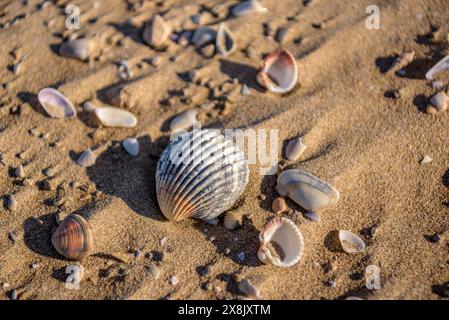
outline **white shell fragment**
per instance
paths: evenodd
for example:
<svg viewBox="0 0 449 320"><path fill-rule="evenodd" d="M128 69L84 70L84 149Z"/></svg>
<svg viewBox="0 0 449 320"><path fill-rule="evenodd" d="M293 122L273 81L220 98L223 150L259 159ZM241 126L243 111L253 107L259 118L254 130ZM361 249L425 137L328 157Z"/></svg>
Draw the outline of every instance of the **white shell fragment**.
<svg viewBox="0 0 449 320"><path fill-rule="evenodd" d="M126 152L133 156L137 157L139 154L139 143L137 139L133 138L128 138L124 140L123 139L122 145Z"/></svg>
<svg viewBox="0 0 449 320"><path fill-rule="evenodd" d="M239 291L241 292L247 297L251 299L260 299L260 290L253 285L250 281L249 279L245 279L241 281L238 286Z"/></svg>
<svg viewBox="0 0 449 320"><path fill-rule="evenodd" d="M235 38L231 31L229 29L225 24L223 21L222 23L220 23L216 38L216 44L217 52L223 56L224 57L226 57L230 55L236 49Z"/></svg>
<svg viewBox="0 0 449 320"><path fill-rule="evenodd" d="M365 251L366 246L363 240L355 234L349 231L344 230L340 230L339 233L339 239L343 250L347 253L357 253Z"/></svg>
<svg viewBox="0 0 449 320"><path fill-rule="evenodd" d="M159 49L163 47L167 42L169 38L172 31L171 26L159 15L155 15L146 25L144 29L143 36L144 41L150 46L154 48Z"/></svg>
<svg viewBox="0 0 449 320"><path fill-rule="evenodd" d="M269 91L273 93L283 94L292 91L296 84L298 79L298 74L296 61L293 55L288 51L284 49L278 49L268 55L264 60L260 71L257 75L257 82Z"/></svg>
<svg viewBox="0 0 449 320"><path fill-rule="evenodd" d="M197 118L197 114L198 114L196 110L189 110L184 112L183 112L178 115L174 118L172 120L170 124L170 129L173 131L181 129L188 129L192 127L197 122L198 122Z"/></svg>
<svg viewBox="0 0 449 320"><path fill-rule="evenodd" d="M278 177L276 189L280 196L285 197L287 196L307 211L315 212L316 210L336 203L339 198L339 191L334 188L326 182L305 171L296 169L290 169L282 172Z"/></svg>
<svg viewBox="0 0 449 320"><path fill-rule="evenodd" d="M90 40L85 38L79 39L70 40L64 43L60 46L59 53L62 56L79 60L84 61L89 57L92 45Z"/></svg>
<svg viewBox="0 0 449 320"><path fill-rule="evenodd" d="M68 118L76 116L76 110L70 101L62 94L58 91L52 88L43 88L38 94L38 99L40 103L50 117L55 118Z"/></svg>
<svg viewBox="0 0 449 320"><path fill-rule="evenodd" d="M93 151L89 148L83 152L80 156L77 161L77 164L84 168L89 167L94 165L96 161L96 156Z"/></svg>
<svg viewBox="0 0 449 320"><path fill-rule="evenodd" d="M447 108L449 102L449 98L447 96L444 91L440 91L431 98L431 103L436 110L438 112L445 111Z"/></svg>
<svg viewBox="0 0 449 320"><path fill-rule="evenodd" d="M158 202L162 212L168 220L179 221L189 217L206 220L210 220L215 218L225 211L231 208L240 196L248 183L249 175L249 168L243 153L232 139L227 139L217 130L193 130L192 132L181 134L174 140L170 144L162 154L157 164L156 177L156 190Z"/></svg>
<svg viewBox="0 0 449 320"><path fill-rule="evenodd" d="M427 72L425 76L427 80L432 81L434 77L435 74L442 71L447 70L449 69L449 55L448 55L441 60Z"/></svg>
<svg viewBox="0 0 449 320"><path fill-rule="evenodd" d="M303 142L301 137L299 137L294 139L289 142L286 148L286 158L291 161L295 161L299 159L299 158L302 154L307 148L307 147Z"/></svg>
<svg viewBox="0 0 449 320"><path fill-rule="evenodd" d="M236 16L247 15L245 14L256 13L264 13L268 12L268 9L263 7L259 2L258 0L249 0L241 2L232 9L232 14Z"/></svg>
<svg viewBox="0 0 449 320"><path fill-rule="evenodd" d="M420 163L422 164L426 164L431 162L433 160L429 155L425 155L422 159Z"/></svg>
<svg viewBox="0 0 449 320"><path fill-rule="evenodd" d="M296 225L290 220L284 217L276 218L270 222L260 234L259 238L260 242L260 245L258 253L258 258L265 263L271 263L276 266L283 267L289 267L298 263L302 255L304 248L304 242L302 234ZM270 242L274 243L281 251L279 254L274 250L269 247Z"/></svg>
<svg viewBox="0 0 449 320"><path fill-rule="evenodd" d="M101 108L96 108L94 111L96 116L103 125L109 127L123 127L128 128L135 127L137 123L137 118L131 113L125 110L113 107L105 107Z"/></svg>

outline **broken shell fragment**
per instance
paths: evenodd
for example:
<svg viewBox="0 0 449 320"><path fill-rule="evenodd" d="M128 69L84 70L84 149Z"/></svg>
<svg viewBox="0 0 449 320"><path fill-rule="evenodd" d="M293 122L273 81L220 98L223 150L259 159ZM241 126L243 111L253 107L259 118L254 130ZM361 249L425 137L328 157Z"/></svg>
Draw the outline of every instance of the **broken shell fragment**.
<svg viewBox="0 0 449 320"><path fill-rule="evenodd" d="M93 151L89 148L83 152L78 159L77 162L78 165L85 168L88 167L93 166L96 162L96 156Z"/></svg>
<svg viewBox="0 0 449 320"><path fill-rule="evenodd" d="M366 247L364 241L359 237L355 234L349 231L344 230L340 230L339 233L339 239L343 250L347 253L357 253L362 252L364 251Z"/></svg>
<svg viewBox="0 0 449 320"><path fill-rule="evenodd" d="M307 148L307 147L303 142L301 137L299 137L294 139L289 142L286 148L286 158L291 161L295 161L299 159L299 158L302 154Z"/></svg>
<svg viewBox="0 0 449 320"><path fill-rule="evenodd" d="M260 242L260 247L258 253L258 258L264 263L271 263L276 266L283 267L289 267L298 263L302 255L304 248L304 242L302 234L296 225L289 219L283 217L281 218L276 218L270 222L260 234L259 238Z"/></svg>
<svg viewBox="0 0 449 320"><path fill-rule="evenodd" d="M72 214L65 218L57 228L52 236L51 240L54 247L59 253L68 259L73 260L82 260L93 251L93 239L91 231L85 219L81 216L77 214Z"/></svg>
<svg viewBox="0 0 449 320"><path fill-rule="evenodd" d="M326 182L305 171L296 169L290 169L282 172L278 177L276 189L280 196L284 197L287 196L303 208L309 211L315 212L316 210L336 203L339 198L339 191L334 188Z"/></svg>
<svg viewBox="0 0 449 320"><path fill-rule="evenodd" d="M88 39L82 38L84 39L78 39L70 40L64 43L60 46L59 53L62 56L79 60L84 61L88 58L91 50L91 41Z"/></svg>
<svg viewBox="0 0 449 320"><path fill-rule="evenodd" d="M136 126L137 122L137 118L131 113L125 110L113 107L104 107L102 108L97 108L94 110L95 114L99 120L104 126L111 127L120 127L131 128Z"/></svg>
<svg viewBox="0 0 449 320"><path fill-rule="evenodd" d="M228 56L236 49L235 38L234 36L226 25L222 22L223 23L220 23L216 38L216 44L217 52L223 56L223 57L227 57Z"/></svg>
<svg viewBox="0 0 449 320"><path fill-rule="evenodd" d="M448 106L449 99L446 95L444 91L440 91L431 98L431 103L438 113L439 112L444 111L447 109L447 104Z"/></svg>
<svg viewBox="0 0 449 320"><path fill-rule="evenodd" d="M139 155L139 143L137 139L133 138L126 138L122 143L123 147L127 153L128 152L131 155L136 157L137 156Z"/></svg>
<svg viewBox="0 0 449 320"><path fill-rule="evenodd" d="M294 56L288 51L284 49L278 49L267 56L264 60L260 71L257 75L257 82L269 91L273 93L283 94L292 91L296 84L298 79L298 74L296 62Z"/></svg>
<svg viewBox="0 0 449 320"><path fill-rule="evenodd" d="M226 213L224 218L224 222L223 222L226 229L231 231L243 225L243 215L240 213L236 211L230 211Z"/></svg>
<svg viewBox="0 0 449 320"><path fill-rule="evenodd" d="M198 114L196 110L189 110L184 112L183 112L175 117L171 122L170 125L170 129L173 131L181 129L188 129L192 127L198 121L197 118L197 114Z"/></svg>
<svg viewBox="0 0 449 320"><path fill-rule="evenodd" d="M241 281L238 286L239 291L241 292L247 297L251 299L260 299L260 290L253 285L250 281L249 279L245 279Z"/></svg>
<svg viewBox="0 0 449 320"><path fill-rule="evenodd" d="M236 16L247 15L245 14L256 13L264 13L268 12L268 9L263 7L259 2L258 0L249 0L241 2L232 9L232 14Z"/></svg>
<svg viewBox="0 0 449 320"><path fill-rule="evenodd" d="M50 117L55 118L68 118L76 116L76 110L70 101L62 94L58 91L52 88L43 88L38 94L38 99L40 103Z"/></svg>
<svg viewBox="0 0 449 320"><path fill-rule="evenodd" d="M144 41L150 46L156 49L162 49L166 44L170 36L172 29L170 25L159 15L155 15L146 25L144 29L143 36Z"/></svg>
<svg viewBox="0 0 449 320"><path fill-rule="evenodd" d="M432 81L433 79L435 74L449 69L449 55L448 55L441 60L427 72L425 76L427 80Z"/></svg>

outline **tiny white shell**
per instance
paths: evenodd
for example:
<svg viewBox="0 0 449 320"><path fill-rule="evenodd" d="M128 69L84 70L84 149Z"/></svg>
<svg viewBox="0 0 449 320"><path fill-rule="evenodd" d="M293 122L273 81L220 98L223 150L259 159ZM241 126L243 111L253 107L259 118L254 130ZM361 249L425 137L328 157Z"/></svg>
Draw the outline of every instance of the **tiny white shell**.
<svg viewBox="0 0 449 320"><path fill-rule="evenodd" d="M448 55L441 60L427 72L425 76L427 80L432 81L435 74L442 71L449 69L449 55Z"/></svg>
<svg viewBox="0 0 449 320"><path fill-rule="evenodd" d="M104 107L102 108L97 108L94 110L95 114L99 120L104 126L111 127L123 127L128 128L135 127L137 123L137 118L131 113L125 110L113 107Z"/></svg>
<svg viewBox="0 0 449 320"><path fill-rule="evenodd" d="M190 110L183 112L178 115L174 118L172 120L170 124L170 129L173 131L181 129L188 129L192 127L198 121L197 118L197 114L198 114L196 110Z"/></svg>
<svg viewBox="0 0 449 320"><path fill-rule="evenodd" d="M76 116L76 110L70 101L62 94L58 91L52 88L43 88L38 94L38 99L40 103L50 117L55 118L68 118Z"/></svg>
<svg viewBox="0 0 449 320"><path fill-rule="evenodd" d="M298 73L296 61L293 55L287 49L277 49L268 55L263 61L261 69L257 75L257 82L271 92L280 94L287 93L294 89L298 79Z"/></svg>
<svg viewBox="0 0 449 320"><path fill-rule="evenodd" d="M345 230L340 230L339 233L339 239L343 250L348 253L357 253L365 251L366 246L363 240L355 234L349 231Z"/></svg>
<svg viewBox="0 0 449 320"><path fill-rule="evenodd" d="M84 39L80 39L70 40L62 44L59 50L60 55L66 57L72 58L84 61L88 58L91 50L91 41L88 39L82 38Z"/></svg>
<svg viewBox="0 0 449 320"><path fill-rule="evenodd" d="M290 169L282 172L278 177L276 189L280 196L284 197L287 196L303 208L309 211L315 212L318 209L334 204L339 198L339 191L334 188L326 182L305 171L296 169Z"/></svg>
<svg viewBox="0 0 449 320"><path fill-rule="evenodd" d="M81 166L82 167L89 167L94 165L96 161L96 156L93 151L89 148L83 152L80 156L77 161L77 164Z"/></svg>
<svg viewBox="0 0 449 320"><path fill-rule="evenodd" d="M220 23L216 38L216 44L217 52L223 56L226 57L230 55L236 49L235 38L231 31L229 29L225 24L223 21L222 23Z"/></svg>
<svg viewBox="0 0 449 320"><path fill-rule="evenodd" d="M264 13L268 12L268 9L263 7L259 2L258 0L249 0L241 2L232 9L232 14L236 16L247 15L245 14L256 13Z"/></svg>
<svg viewBox="0 0 449 320"><path fill-rule="evenodd" d="M137 139L133 138L128 138L124 140L123 140L122 144L124 149L131 155L136 157L137 156L139 155L139 143Z"/></svg>
<svg viewBox="0 0 449 320"><path fill-rule="evenodd" d="M307 148L307 147L303 142L301 137L299 137L294 139L289 142L286 148L286 158L291 161L295 161L299 159L299 158L302 154Z"/></svg>
<svg viewBox="0 0 449 320"><path fill-rule="evenodd" d="M302 234L296 225L290 220L284 217L278 217L271 221L260 234L259 238L260 242L260 247L258 253L258 259L265 263L271 263L276 266L283 267L289 267L298 263L303 253L304 247L304 242ZM283 252L284 257L279 257L273 254L268 245L271 241L277 244Z"/></svg>

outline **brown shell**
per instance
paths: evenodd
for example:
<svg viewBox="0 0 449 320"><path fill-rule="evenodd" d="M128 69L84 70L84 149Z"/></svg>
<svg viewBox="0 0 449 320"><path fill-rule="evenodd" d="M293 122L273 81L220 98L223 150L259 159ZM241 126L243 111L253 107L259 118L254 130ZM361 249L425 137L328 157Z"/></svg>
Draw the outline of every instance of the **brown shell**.
<svg viewBox="0 0 449 320"><path fill-rule="evenodd" d="M93 239L91 231L86 220L81 216L77 214L71 214L62 221L53 234L51 240L54 247L59 253L68 259L73 260L82 260L93 251Z"/></svg>

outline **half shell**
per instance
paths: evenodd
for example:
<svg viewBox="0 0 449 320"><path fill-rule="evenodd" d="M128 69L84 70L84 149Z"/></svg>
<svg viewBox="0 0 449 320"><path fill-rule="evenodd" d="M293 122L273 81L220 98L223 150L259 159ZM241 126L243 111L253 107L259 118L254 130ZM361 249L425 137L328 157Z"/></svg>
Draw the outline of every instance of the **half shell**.
<svg viewBox="0 0 449 320"><path fill-rule="evenodd" d="M296 61L293 55L288 51L284 49L278 49L267 56L264 60L260 71L257 76L257 82L271 92L281 94L291 91L296 85L298 78L298 74Z"/></svg>
<svg viewBox="0 0 449 320"><path fill-rule="evenodd" d="M289 219L283 217L281 218L276 218L269 223L261 233L259 237L260 241L260 247L258 253L258 258L265 263L271 263L276 266L283 267L289 267L298 263L302 255L304 248L304 242L302 234L296 225ZM270 242L273 242L280 250L280 257L276 254L277 252L269 247Z"/></svg>
<svg viewBox="0 0 449 320"><path fill-rule="evenodd" d="M233 52L236 48L235 40L234 36L227 26L222 22L219 26L218 33L217 31L216 44L217 52L223 56L226 57Z"/></svg>
<svg viewBox="0 0 449 320"><path fill-rule="evenodd" d="M249 1L244 1L235 6L232 10L232 14L237 16L244 15L251 13L264 13L268 12L268 9L263 7L259 2L258 0L247 0Z"/></svg>
<svg viewBox="0 0 449 320"><path fill-rule="evenodd" d="M135 127L137 123L137 118L131 113L125 110L113 107L104 107L102 108L97 108L94 110L95 114L99 120L104 126L111 127L123 127L128 128Z"/></svg>
<svg viewBox="0 0 449 320"><path fill-rule="evenodd" d="M284 197L287 196L303 208L309 211L313 211L334 204L339 198L339 191L334 188L326 182L305 171L296 169L290 169L282 172L278 177L276 189L280 196Z"/></svg>
<svg viewBox="0 0 449 320"><path fill-rule="evenodd" d="M43 88L38 94L38 99L40 103L50 117L55 118L67 118L76 116L76 110L70 101L62 94L58 91L52 88Z"/></svg>
<svg viewBox="0 0 449 320"><path fill-rule="evenodd" d="M231 139L227 139L217 130L193 130L192 132L181 134L168 146L159 159L156 172L156 189L158 202L162 212L167 219L177 221L190 217L207 220L213 219L232 207L247 185L249 176L249 169L243 153Z"/></svg>
<svg viewBox="0 0 449 320"><path fill-rule="evenodd" d="M51 240L54 247L59 253L68 259L73 260L82 260L92 252L93 248L93 239L91 231L86 220L81 216L76 214L72 214L66 217L57 228L52 236Z"/></svg>
<svg viewBox="0 0 449 320"><path fill-rule="evenodd" d="M355 253L362 252L365 250L366 246L363 240L355 234L349 231L344 230L340 230L339 233L339 239L343 250L348 253Z"/></svg>

